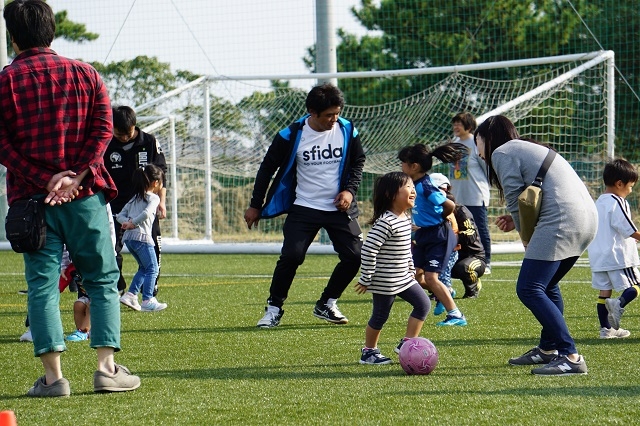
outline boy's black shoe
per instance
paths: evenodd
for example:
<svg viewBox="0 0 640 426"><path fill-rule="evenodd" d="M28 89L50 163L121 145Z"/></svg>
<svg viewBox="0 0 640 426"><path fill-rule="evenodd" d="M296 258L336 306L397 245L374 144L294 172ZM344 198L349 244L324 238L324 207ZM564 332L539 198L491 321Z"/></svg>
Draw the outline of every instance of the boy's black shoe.
<svg viewBox="0 0 640 426"><path fill-rule="evenodd" d="M318 318L322 319L335 324L347 324L348 320L339 310L336 304L334 303L330 305L328 304L324 304L320 301L318 301L315 306L313 311L313 315Z"/></svg>

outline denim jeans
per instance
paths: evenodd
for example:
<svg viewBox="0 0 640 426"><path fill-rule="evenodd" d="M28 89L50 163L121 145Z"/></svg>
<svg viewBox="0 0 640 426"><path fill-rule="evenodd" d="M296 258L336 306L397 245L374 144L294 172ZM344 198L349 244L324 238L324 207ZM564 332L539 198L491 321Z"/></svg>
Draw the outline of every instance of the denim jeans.
<svg viewBox="0 0 640 426"><path fill-rule="evenodd" d="M485 256L487 266L491 263L491 240L488 222L487 212L487 208L484 204L481 206L466 206L472 214L477 228L480 239L483 245L485 252Z"/></svg>
<svg viewBox="0 0 640 426"><path fill-rule="evenodd" d="M132 280L128 291L136 295L142 287L142 300L144 301L153 298L153 292L157 276L159 271L157 258L154 245L139 241L131 240L126 240L125 244L132 255L137 262L139 267Z"/></svg>
<svg viewBox="0 0 640 426"><path fill-rule="evenodd" d="M577 256L557 261L548 261L528 259L523 260L516 287L517 295L524 305L531 311L542 327L539 345L542 350L558 350L559 355L565 355L577 353L574 341L569 331L563 315L564 305L559 286L560 281L576 262Z"/></svg>

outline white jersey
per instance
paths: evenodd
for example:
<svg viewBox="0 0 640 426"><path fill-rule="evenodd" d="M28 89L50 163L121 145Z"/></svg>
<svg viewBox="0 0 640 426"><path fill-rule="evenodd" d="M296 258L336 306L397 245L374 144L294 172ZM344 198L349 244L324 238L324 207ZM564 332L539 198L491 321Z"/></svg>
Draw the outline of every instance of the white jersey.
<svg viewBox="0 0 640 426"><path fill-rule="evenodd" d="M303 128L299 145L296 155L297 181L295 205L298 205L324 211L338 211L333 201L339 192L340 176L340 165L344 152L345 141L340 126L336 123L330 131L317 132L310 127L308 121Z"/></svg>
<svg viewBox="0 0 640 426"><path fill-rule="evenodd" d="M631 218L630 207L626 199L610 193L600 195L596 202L596 206L598 213L598 227L595 239L589 244L588 251L590 265L593 272L601 272L639 266L640 262L635 238L629 237L638 230Z"/></svg>
<svg viewBox="0 0 640 426"><path fill-rule="evenodd" d="M415 269L411 252L411 221L406 215L398 216L387 210L376 221L368 233L361 250L361 276L358 282L363 285L367 286L367 291L374 293L389 295L397 294L416 284L415 277Z"/></svg>

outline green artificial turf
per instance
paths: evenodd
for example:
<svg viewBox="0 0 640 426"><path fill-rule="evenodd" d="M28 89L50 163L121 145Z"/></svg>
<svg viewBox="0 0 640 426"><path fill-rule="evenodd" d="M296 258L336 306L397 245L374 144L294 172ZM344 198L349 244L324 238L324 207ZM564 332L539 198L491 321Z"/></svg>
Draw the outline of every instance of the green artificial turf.
<svg viewBox="0 0 640 426"><path fill-rule="evenodd" d="M375 425L379 424L438 425L634 424L638 418L639 377L635 362L640 349L637 303L630 304L621 324L633 333L628 339L599 340L595 304L597 292L590 287L590 270L583 261L569 273L562 285L569 327L590 370L586 377L538 377L530 374L530 367L508 367L507 358L523 353L537 344L540 326L514 295L520 255L495 255L492 275L483 277L483 289L479 299L456 299L470 324L466 327L436 327L437 318L429 314L421 335L434 341L441 356L436 370L429 376L406 376L392 351L404 331L411 306L398 299L381 334L379 349L394 360L394 364L381 366L359 365L358 359L371 309L371 295L357 295L350 286L338 303L341 310L350 320L348 325L330 325L310 315L338 257L326 255L309 255L299 270L284 308L286 312L279 328L263 330L254 326L263 314L276 255L208 255L164 254L159 300L170 305L164 312L139 313L122 307L122 350L115 359L141 377L143 385L133 393L93 394L92 379L97 358L86 342L70 342L62 358L64 375L71 381L71 398L31 399L24 394L42 372L41 362L33 356L32 344L17 341L23 331L27 297L16 293L25 286L21 256L11 252L0 252L0 410L14 410L20 425L241 425ZM72 305L76 295L65 291L60 297L65 333L73 332ZM129 280L135 268L135 261L127 255L124 262ZM460 281L453 281L460 295L463 291Z"/></svg>

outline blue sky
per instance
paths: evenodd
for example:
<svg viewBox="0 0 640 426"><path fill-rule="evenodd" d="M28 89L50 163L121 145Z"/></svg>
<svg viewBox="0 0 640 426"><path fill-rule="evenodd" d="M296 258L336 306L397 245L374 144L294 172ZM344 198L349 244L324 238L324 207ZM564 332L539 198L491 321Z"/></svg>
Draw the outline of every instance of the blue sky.
<svg viewBox="0 0 640 426"><path fill-rule="evenodd" d="M315 43L315 0L57 0L48 0L54 11L67 10L70 20L86 24L87 30L100 34L99 40L83 44L55 41L53 47L59 54L88 61L110 62L131 59L138 55L157 56L161 61L170 63L173 69L185 69L199 74L230 75L302 74L308 72L302 60L307 48ZM365 31L352 16L349 9L360 4L359 0L334 0L335 26L362 36Z"/></svg>

